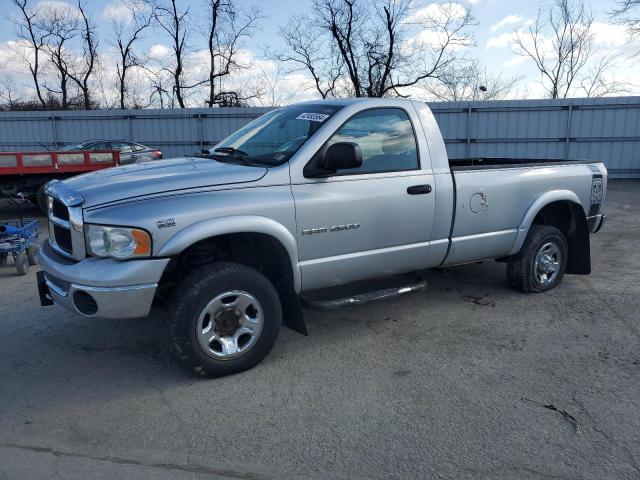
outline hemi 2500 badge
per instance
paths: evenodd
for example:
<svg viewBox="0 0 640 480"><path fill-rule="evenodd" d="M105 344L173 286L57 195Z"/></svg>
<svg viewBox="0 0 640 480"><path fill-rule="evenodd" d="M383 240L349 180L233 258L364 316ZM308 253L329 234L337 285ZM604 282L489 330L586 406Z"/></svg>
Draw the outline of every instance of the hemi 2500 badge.
<svg viewBox="0 0 640 480"><path fill-rule="evenodd" d="M302 235L310 235L322 233L343 231L348 230L354 230L360 227L360 223L352 223L350 224L343 224L331 226L330 228L324 227L311 228L302 230Z"/></svg>

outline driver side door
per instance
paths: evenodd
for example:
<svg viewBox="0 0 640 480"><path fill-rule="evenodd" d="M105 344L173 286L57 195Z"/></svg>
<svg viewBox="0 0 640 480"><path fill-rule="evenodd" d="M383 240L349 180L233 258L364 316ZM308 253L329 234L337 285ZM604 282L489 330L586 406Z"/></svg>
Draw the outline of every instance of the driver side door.
<svg viewBox="0 0 640 480"><path fill-rule="evenodd" d="M353 281L415 270L426 264L428 247L434 215L433 175L430 170L422 170L414 128L410 116L403 108L371 108L355 114L336 131L327 143L354 142L360 147L362 154L362 167L339 171L328 177L307 179L302 183L291 185L296 208L297 235L303 290L347 283Z"/></svg>

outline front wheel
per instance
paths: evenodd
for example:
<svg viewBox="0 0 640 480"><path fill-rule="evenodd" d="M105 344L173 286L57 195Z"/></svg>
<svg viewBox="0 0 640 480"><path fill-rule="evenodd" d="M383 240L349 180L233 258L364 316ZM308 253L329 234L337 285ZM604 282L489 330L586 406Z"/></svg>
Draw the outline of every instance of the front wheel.
<svg viewBox="0 0 640 480"><path fill-rule="evenodd" d="M247 266L230 262L221 262L196 270L184 279L172 296L167 307L167 322L172 350L182 365L199 376L217 377L243 371L253 367L265 357L272 348L278 335L282 318L282 309L279 297L271 282L258 271Z"/></svg>
<svg viewBox="0 0 640 480"><path fill-rule="evenodd" d="M541 292L552 289L560 283L565 272L568 259L568 250L566 238L560 230L554 227L539 225L532 225L520 252L507 260L507 276L511 286L525 293L532 293Z"/></svg>

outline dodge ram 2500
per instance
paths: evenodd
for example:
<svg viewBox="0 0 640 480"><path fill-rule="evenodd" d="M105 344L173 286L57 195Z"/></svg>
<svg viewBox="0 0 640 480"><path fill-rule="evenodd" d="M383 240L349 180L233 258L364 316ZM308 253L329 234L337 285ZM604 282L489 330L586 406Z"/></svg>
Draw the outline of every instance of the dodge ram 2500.
<svg viewBox="0 0 640 480"><path fill-rule="evenodd" d="M274 346L281 324L306 334L302 307L337 306L390 295L390 289L340 300L319 300L313 293L352 282L491 259L505 262L509 285L525 293L542 292L557 286L565 274L590 274L590 235L602 227L607 171L601 162L497 158L491 159L448 159L441 133L429 108L422 102L397 99L353 99L309 102L269 111L199 156L111 168L47 184L50 239L41 247L38 285L42 305L55 303L85 317L132 318L148 315L153 304L165 313L172 348L182 365L202 376L218 376L245 370L259 363ZM396 288L398 294L415 288Z"/></svg>

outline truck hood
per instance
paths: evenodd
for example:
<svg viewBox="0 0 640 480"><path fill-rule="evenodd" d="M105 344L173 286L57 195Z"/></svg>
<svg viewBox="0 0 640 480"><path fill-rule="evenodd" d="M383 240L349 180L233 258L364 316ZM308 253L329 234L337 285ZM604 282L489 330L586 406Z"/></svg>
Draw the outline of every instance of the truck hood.
<svg viewBox="0 0 640 480"><path fill-rule="evenodd" d="M120 200L154 194L214 186L246 183L260 180L267 172L267 168L224 163L212 159L192 157L170 159L105 169L78 176L64 181L66 185L81 195L84 199L83 206L88 207Z"/></svg>

